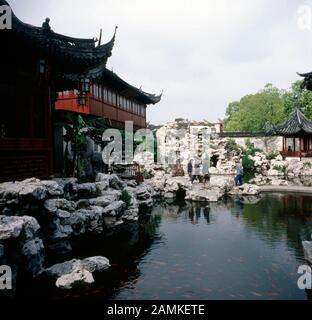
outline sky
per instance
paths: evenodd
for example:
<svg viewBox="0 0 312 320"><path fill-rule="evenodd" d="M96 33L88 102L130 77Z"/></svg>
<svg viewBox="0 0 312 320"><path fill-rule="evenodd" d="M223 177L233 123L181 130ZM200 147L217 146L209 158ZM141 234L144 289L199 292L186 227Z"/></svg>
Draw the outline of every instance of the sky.
<svg viewBox="0 0 312 320"><path fill-rule="evenodd" d="M50 24L53 31L74 37L83 38L99 37L100 29L103 29L102 43L111 40L116 24L118 28L113 56L109 59L107 67L134 86L141 87L146 92L158 94L164 91L162 101L158 104L149 106L147 114L148 121L153 124L161 124L179 118L194 120L207 120L213 122L224 116L227 105L232 101L240 100L242 96L259 91L266 83L272 83L277 87L287 89L293 81L300 79L295 72L312 72L312 0L171 0L8 0L14 12L22 21L40 26L47 16L51 19Z"/></svg>

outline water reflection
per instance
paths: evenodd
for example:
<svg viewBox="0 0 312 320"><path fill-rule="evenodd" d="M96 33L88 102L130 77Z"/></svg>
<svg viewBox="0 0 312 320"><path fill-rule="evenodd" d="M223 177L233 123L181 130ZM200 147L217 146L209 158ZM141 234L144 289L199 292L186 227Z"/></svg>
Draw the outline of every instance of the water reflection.
<svg viewBox="0 0 312 320"><path fill-rule="evenodd" d="M138 224L129 224L102 238L85 238L73 244L74 252L66 259L98 255L108 256L112 264L112 268L96 277L96 286L82 292L69 292L65 297L113 299L307 299L307 293L297 288L297 267L305 262L300 241L310 239L312 232L312 198L302 195L277 195L249 198L230 198L218 203L205 204L173 203L169 204L165 202L155 205L152 214L146 217ZM20 296L45 296L62 299L65 295L55 290L54 286L48 287L45 282L30 286L26 284L19 292ZM50 264L66 260L64 256L57 256Z"/></svg>
<svg viewBox="0 0 312 320"><path fill-rule="evenodd" d="M122 299L134 298L143 299L151 299L155 298L168 299L307 299L307 294L297 288L296 283L298 278L297 267L305 262L300 241L309 239L312 232L311 215L311 198L303 196L270 195L260 198L246 199L228 199L218 204L202 205L194 205L190 204L176 205L161 204L155 208L151 219L158 217L162 218L157 233L161 237L157 247L153 245L149 252L142 260L139 266L144 285L138 283L130 289L123 288L115 298Z"/></svg>

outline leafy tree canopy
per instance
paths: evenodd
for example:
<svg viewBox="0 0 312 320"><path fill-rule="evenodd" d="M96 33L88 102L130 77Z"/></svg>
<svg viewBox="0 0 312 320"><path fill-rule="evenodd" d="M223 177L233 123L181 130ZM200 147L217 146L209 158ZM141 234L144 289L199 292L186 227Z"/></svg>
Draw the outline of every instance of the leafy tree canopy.
<svg viewBox="0 0 312 320"><path fill-rule="evenodd" d="M294 99L295 95L298 95L300 108L308 118L312 119L312 92L300 89L300 85L302 81L295 81L288 90L281 90L271 84L267 84L264 88L255 94L250 94L242 97L240 101L231 102L228 106L226 111L225 128L226 131L237 132L259 132L264 131L267 125L275 125L284 121L294 109Z"/></svg>

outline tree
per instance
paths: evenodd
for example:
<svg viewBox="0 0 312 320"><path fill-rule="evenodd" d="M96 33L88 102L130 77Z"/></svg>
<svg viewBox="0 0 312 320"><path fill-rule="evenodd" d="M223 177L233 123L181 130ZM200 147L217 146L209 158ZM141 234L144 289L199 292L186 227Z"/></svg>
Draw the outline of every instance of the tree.
<svg viewBox="0 0 312 320"><path fill-rule="evenodd" d="M283 92L271 84L267 84L262 90L255 94L252 94L242 97L239 103L235 102L230 103L226 112L227 118L225 122L225 130L230 131L237 132L241 131L246 132L260 132L265 130L267 123L275 124L279 123L285 119L283 96Z"/></svg>
<svg viewBox="0 0 312 320"><path fill-rule="evenodd" d="M66 148L65 155L67 163L69 163L68 158L69 153L68 148L70 142L73 154L73 158L71 168L66 168L67 173L71 174L74 177L77 173L77 177L81 176L80 175L81 159L81 154L84 150L84 149L87 144L87 125L84 121L81 115L72 113L67 113L67 118L68 124L65 125L66 133L64 136L64 140L66 143Z"/></svg>
<svg viewBox="0 0 312 320"><path fill-rule="evenodd" d="M284 108L284 112L286 116L288 116L293 112L294 108L294 98L297 94L298 98L299 107L308 119L312 120L312 92L307 90L303 90L299 87L302 83L301 79L298 81L294 82L289 90L284 91L283 98Z"/></svg>

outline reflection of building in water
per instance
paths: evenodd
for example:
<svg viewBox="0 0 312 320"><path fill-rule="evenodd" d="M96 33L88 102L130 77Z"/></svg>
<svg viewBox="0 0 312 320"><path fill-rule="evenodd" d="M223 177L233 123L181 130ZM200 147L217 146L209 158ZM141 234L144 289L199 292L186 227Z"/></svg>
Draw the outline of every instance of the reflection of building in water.
<svg viewBox="0 0 312 320"><path fill-rule="evenodd" d="M288 212L286 213L291 214L310 215L312 212L312 207L311 196L301 195L293 196L289 195L288 197L282 197L283 208L283 212Z"/></svg>

